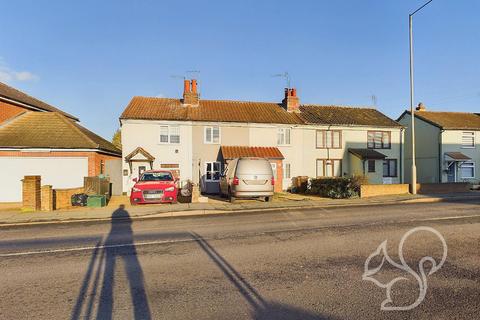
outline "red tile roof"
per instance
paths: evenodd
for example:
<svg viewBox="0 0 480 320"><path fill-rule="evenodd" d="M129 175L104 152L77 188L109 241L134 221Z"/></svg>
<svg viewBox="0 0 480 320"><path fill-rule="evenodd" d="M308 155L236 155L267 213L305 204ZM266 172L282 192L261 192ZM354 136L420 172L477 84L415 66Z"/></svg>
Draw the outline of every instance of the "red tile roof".
<svg viewBox="0 0 480 320"><path fill-rule="evenodd" d="M300 112L288 112L278 103L217 100L199 100L199 106L183 105L181 99L144 97L133 97L119 119L167 120L190 121L235 122L254 123L293 124L319 124L373 126L390 127L401 127L401 125L375 109L333 106L308 105L300 106Z"/></svg>
<svg viewBox="0 0 480 320"><path fill-rule="evenodd" d="M0 98L5 98L23 104L30 106L32 108L41 109L39 110L54 112L58 112L71 119L76 121L80 120L74 116L62 111L57 108L52 106L29 95L16 89L5 84L0 81Z"/></svg>
<svg viewBox="0 0 480 320"><path fill-rule="evenodd" d="M271 159L284 159L284 157L280 151L277 147L261 147L239 146L221 146L221 152L224 159L231 159L243 157L257 157Z"/></svg>
<svg viewBox="0 0 480 320"><path fill-rule="evenodd" d="M234 122L261 123L299 124L303 123L296 114L288 112L279 104L275 103L235 101L221 100L200 100L198 106L184 105L180 99L146 97L134 97L121 115L120 119L170 120L195 121Z"/></svg>

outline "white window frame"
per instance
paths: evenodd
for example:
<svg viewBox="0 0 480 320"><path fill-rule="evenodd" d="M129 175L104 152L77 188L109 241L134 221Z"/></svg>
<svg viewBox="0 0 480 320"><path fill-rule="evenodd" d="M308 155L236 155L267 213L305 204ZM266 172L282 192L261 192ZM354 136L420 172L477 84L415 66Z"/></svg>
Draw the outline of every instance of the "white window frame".
<svg viewBox="0 0 480 320"><path fill-rule="evenodd" d="M475 148L475 132L473 131L464 131L462 132L461 143L461 147L464 148L471 149ZM466 135L468 138L472 138L472 145L465 145L463 140Z"/></svg>
<svg viewBox="0 0 480 320"><path fill-rule="evenodd" d="M475 162L473 161L465 161L461 163L459 167L460 174L460 178L463 179L475 179L476 174L475 169ZM465 177L464 178L462 169L463 167L470 168L472 168L473 176L469 177ZM468 163L468 165L464 165Z"/></svg>
<svg viewBox="0 0 480 320"><path fill-rule="evenodd" d="M291 164L289 163L283 163L283 179L291 179ZM287 171L288 171L288 175L287 176ZM288 166L288 170L287 169Z"/></svg>
<svg viewBox="0 0 480 320"><path fill-rule="evenodd" d="M205 126L204 129L204 143L207 144L221 144L221 127L219 126ZM213 132L216 127L218 130L218 142L214 142L213 136ZM207 138L207 130L210 129L211 131L211 141L208 141Z"/></svg>
<svg viewBox="0 0 480 320"><path fill-rule="evenodd" d="M215 161L208 161L204 163L204 167L205 181L208 182L218 182L220 181L220 177L222 173L221 162ZM218 171L213 170L216 162L219 166L218 174L219 172L219 179L213 179L215 171L216 172ZM211 174L212 172L210 180L207 177L207 170L208 164L211 164L211 169L212 167Z"/></svg>
<svg viewBox="0 0 480 320"><path fill-rule="evenodd" d="M181 139L180 126L174 125L161 125L159 130L160 130L158 138L159 140L159 144L173 144L177 145L181 143ZM171 142L171 137L173 132L173 128L177 129L178 131L179 142ZM167 142L161 141L162 132L162 128L167 128Z"/></svg>
<svg viewBox="0 0 480 320"><path fill-rule="evenodd" d="M278 128L277 133L277 145L280 146L290 146L291 144L291 128ZM288 144L287 141L287 135L288 137ZM287 134L288 131L288 136Z"/></svg>

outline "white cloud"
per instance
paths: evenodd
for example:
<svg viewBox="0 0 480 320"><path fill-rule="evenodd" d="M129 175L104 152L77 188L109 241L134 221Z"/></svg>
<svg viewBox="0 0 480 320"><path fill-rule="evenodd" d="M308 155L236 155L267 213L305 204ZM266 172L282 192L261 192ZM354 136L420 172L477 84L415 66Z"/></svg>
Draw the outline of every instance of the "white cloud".
<svg viewBox="0 0 480 320"><path fill-rule="evenodd" d="M27 71L19 71L11 69L5 62L3 58L1 56L0 59L0 82L12 82L17 81L21 82L26 81L32 81L37 80L40 78L39 77L31 72Z"/></svg>

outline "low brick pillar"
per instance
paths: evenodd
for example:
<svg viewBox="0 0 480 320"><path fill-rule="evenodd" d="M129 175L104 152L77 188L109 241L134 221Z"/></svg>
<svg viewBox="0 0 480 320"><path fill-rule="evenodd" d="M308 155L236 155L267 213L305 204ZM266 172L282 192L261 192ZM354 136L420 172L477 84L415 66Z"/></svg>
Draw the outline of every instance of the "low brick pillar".
<svg viewBox="0 0 480 320"><path fill-rule="evenodd" d="M200 194L200 189L198 185L194 185L192 188L192 203L194 203L199 202Z"/></svg>
<svg viewBox="0 0 480 320"><path fill-rule="evenodd" d="M45 185L41 187L41 210L44 211L52 211L55 209L54 206L54 201L53 190L51 185Z"/></svg>
<svg viewBox="0 0 480 320"><path fill-rule="evenodd" d="M22 210L28 210L37 211L41 209L41 176L24 176L24 178L22 181Z"/></svg>

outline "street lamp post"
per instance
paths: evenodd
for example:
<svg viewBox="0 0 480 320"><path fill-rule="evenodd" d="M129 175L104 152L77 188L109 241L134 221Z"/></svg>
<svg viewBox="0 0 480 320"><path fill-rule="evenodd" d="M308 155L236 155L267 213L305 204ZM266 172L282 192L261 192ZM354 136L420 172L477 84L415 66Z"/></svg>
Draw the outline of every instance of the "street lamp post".
<svg viewBox="0 0 480 320"><path fill-rule="evenodd" d="M415 149L415 119L414 96L414 80L413 57L413 29L412 27L413 15L422 9L434 0L430 0L413 12L409 14L409 38L410 60L410 100L411 122L411 142L412 148L411 153L412 157L411 174L411 190L412 194L417 194L417 187L416 189L417 182L416 160Z"/></svg>

